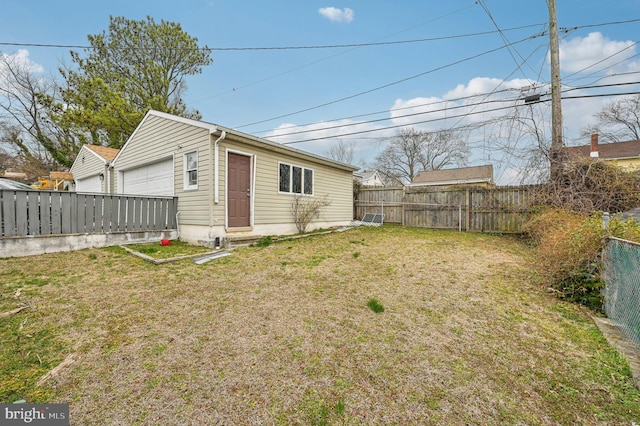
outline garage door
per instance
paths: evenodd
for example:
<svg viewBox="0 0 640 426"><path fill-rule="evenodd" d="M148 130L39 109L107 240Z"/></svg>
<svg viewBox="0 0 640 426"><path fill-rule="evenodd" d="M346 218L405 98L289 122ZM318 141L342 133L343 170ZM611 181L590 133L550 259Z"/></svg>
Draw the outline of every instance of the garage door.
<svg viewBox="0 0 640 426"><path fill-rule="evenodd" d="M137 168L124 171L122 175L123 182L122 186L124 194L147 195L174 196L173 181L173 160L169 159L163 161L144 166Z"/></svg>
<svg viewBox="0 0 640 426"><path fill-rule="evenodd" d="M76 192L81 192L98 193L102 192L102 183L98 175L89 177L76 179L76 186L75 188Z"/></svg>

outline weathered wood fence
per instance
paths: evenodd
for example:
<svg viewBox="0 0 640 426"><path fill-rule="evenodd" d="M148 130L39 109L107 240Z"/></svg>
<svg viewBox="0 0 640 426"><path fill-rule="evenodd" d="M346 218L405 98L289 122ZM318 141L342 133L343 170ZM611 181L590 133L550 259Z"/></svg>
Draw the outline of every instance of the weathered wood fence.
<svg viewBox="0 0 640 426"><path fill-rule="evenodd" d="M0 190L0 237L11 237L45 235L84 234L145 231L176 229L177 198L167 197L149 197L50 191Z"/></svg>
<svg viewBox="0 0 640 426"><path fill-rule="evenodd" d="M356 218L360 219L365 213L383 213L385 222L398 223L408 226L485 232L518 233L522 231L522 225L530 217L532 192L530 187L499 187L491 188L469 187L394 187L392 188L363 188L356 197L354 207Z"/></svg>

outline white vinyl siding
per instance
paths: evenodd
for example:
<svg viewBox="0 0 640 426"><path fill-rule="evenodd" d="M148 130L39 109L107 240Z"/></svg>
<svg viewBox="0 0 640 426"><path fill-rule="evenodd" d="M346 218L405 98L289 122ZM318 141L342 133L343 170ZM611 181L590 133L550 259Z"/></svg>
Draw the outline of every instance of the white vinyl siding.
<svg viewBox="0 0 640 426"><path fill-rule="evenodd" d="M251 151L256 154L255 179L255 185L253 189L254 225L258 226L263 225L290 224L293 228L293 219L291 211L291 203L293 199L290 192L281 192L279 187L280 181L279 176L280 164L294 165L313 172L312 181L314 197L324 197L330 201L330 205L322 208L320 218L316 221L339 222L347 222L353 220L353 171L342 170L312 161L253 146L249 147L241 142L237 142L229 137L221 142L221 149L241 150L245 152ZM225 172L221 169L221 188L225 188L224 176ZM224 216L218 217L219 223L224 220ZM220 203L225 202L221 196ZM221 160L221 168L225 166Z"/></svg>
<svg viewBox="0 0 640 426"><path fill-rule="evenodd" d="M99 174L107 172L105 161L87 148L83 146L80 151L70 170L73 176L75 183L74 190L78 192L94 192L99 193L105 191L105 181L99 181Z"/></svg>
<svg viewBox="0 0 640 426"><path fill-rule="evenodd" d="M212 175L213 161L210 154L211 137L208 129L194 126L162 117L150 115L143 123L128 142L115 162L116 174L116 179L121 179L127 171L140 165L160 161L171 156L174 158L173 195L178 197L179 220L181 224L210 226L212 222L211 216L223 207L213 207L212 194L213 179ZM184 191L184 154L198 150L198 190ZM120 194L123 190L123 182L118 181L115 186ZM224 209L219 216L224 219Z"/></svg>

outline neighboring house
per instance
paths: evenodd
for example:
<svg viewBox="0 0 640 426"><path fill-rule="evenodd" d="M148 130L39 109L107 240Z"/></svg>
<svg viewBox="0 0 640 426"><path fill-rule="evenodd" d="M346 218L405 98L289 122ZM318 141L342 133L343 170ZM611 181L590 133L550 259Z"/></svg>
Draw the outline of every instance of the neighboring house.
<svg viewBox="0 0 640 426"><path fill-rule="evenodd" d="M113 170L111 164L120 150L101 146L84 144L79 152L70 170L74 180L76 192L101 193L115 193Z"/></svg>
<svg viewBox="0 0 640 426"><path fill-rule="evenodd" d="M477 166L449 169L445 169L429 171L420 171L418 174L408 186L439 186L468 185L486 187L494 186L492 165Z"/></svg>
<svg viewBox="0 0 640 426"><path fill-rule="evenodd" d="M353 173L357 168L261 138L210 123L188 119L156 111L149 111L113 161L117 194L161 195L178 197L178 217L180 237L190 241L212 242L217 237L287 234L297 232L290 207L295 197L303 197L309 201L325 199L331 203L322 209L309 228L347 225L353 218Z"/></svg>
<svg viewBox="0 0 640 426"><path fill-rule="evenodd" d="M570 147L564 148L569 158L598 158L625 168L632 169L640 169L640 140L634 140L622 142L599 144L598 139L598 134L594 133L591 137L591 144L582 146Z"/></svg>
<svg viewBox="0 0 640 426"><path fill-rule="evenodd" d="M360 171L353 174L358 180L362 186L371 187L379 187L384 186L382 179L378 171L374 170L375 171Z"/></svg>

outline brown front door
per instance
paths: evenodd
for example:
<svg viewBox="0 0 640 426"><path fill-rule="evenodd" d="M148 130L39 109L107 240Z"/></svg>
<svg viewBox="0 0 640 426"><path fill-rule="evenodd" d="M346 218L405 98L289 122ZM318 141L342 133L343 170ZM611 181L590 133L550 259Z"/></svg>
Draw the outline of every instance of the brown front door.
<svg viewBox="0 0 640 426"><path fill-rule="evenodd" d="M238 154L228 153L228 227L246 227L250 226L250 206L251 188L250 157Z"/></svg>

